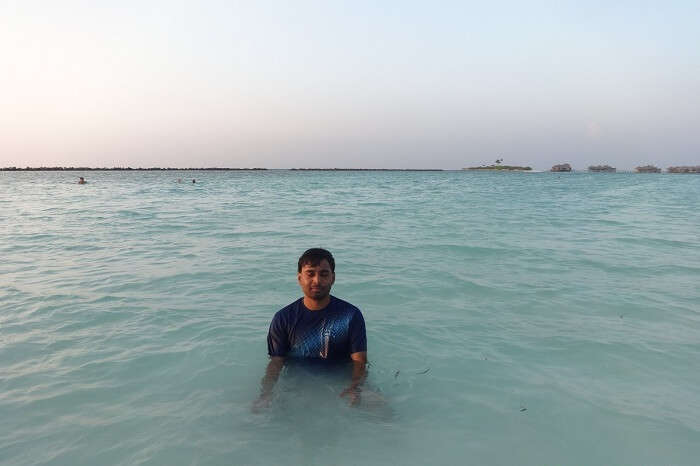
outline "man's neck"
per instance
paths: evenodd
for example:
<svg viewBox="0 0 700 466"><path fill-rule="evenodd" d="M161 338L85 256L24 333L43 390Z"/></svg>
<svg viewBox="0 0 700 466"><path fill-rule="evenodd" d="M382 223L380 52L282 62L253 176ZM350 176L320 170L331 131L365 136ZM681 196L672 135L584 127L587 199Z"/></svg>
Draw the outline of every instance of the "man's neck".
<svg viewBox="0 0 700 466"><path fill-rule="evenodd" d="M320 310L324 308L329 304L331 299L330 295L325 296L327 297L317 300L304 295L303 303L306 308L312 311L316 311Z"/></svg>

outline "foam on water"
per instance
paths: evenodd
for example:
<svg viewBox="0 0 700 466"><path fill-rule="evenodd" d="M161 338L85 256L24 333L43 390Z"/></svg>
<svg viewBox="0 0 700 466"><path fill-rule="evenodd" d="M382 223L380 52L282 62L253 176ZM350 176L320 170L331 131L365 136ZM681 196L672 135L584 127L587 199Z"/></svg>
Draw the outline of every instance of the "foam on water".
<svg viewBox="0 0 700 466"><path fill-rule="evenodd" d="M700 454L700 222L700 176L669 175L429 172L88 172L88 185L76 185L75 172L0 173L0 464L340 464L695 464ZM256 416L250 409L266 364L266 331L273 313L300 295L295 276L296 258L305 248L327 246L337 258L337 278L334 294L360 307L366 317L371 367L364 407L350 408L338 395L345 386L344 376L287 369L279 383L272 409ZM198 180L196 185L175 183L178 177Z"/></svg>

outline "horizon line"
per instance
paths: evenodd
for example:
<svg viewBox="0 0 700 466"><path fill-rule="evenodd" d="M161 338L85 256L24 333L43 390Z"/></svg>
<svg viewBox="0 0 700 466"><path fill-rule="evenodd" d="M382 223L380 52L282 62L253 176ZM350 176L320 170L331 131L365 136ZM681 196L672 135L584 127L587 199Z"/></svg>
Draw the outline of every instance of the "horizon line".
<svg viewBox="0 0 700 466"><path fill-rule="evenodd" d="M502 166L501 170L494 166L485 166L448 169L442 168L347 168L337 167L331 168L309 167L276 168L254 167L250 168L240 167L120 167L85 167L81 166L75 167L71 166L65 167L60 166L20 167L12 166L8 167L0 167L0 172L31 171L267 171L271 170L302 171L401 171L424 172L459 171L470 171L474 172L485 171L496 171L505 172L518 171L567 173L565 172L594 173L600 170L590 170L599 166L590 166L586 169L579 170L571 168L565 171L551 170L533 170L529 167L512 167L515 169L507 169ZM696 166L686 165L688 166L670 166L665 169L667 173L700 173L700 165ZM630 172L634 173L641 172L640 168L655 168L661 171L657 166L641 166L634 169L616 169L610 166L610 171L620 173Z"/></svg>

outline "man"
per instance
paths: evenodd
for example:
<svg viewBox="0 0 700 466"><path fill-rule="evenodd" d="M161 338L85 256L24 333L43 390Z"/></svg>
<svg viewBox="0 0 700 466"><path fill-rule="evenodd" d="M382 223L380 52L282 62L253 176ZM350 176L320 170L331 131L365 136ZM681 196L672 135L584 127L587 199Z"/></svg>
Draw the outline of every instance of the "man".
<svg viewBox="0 0 700 466"><path fill-rule="evenodd" d="M330 291L335 279L335 261L330 252L319 248L306 250L299 259L297 279L304 296L277 312L272 320L268 335L268 353L270 358L265 375L262 380L261 394L254 404L253 409L258 410L269 405L272 395L272 390L278 379L286 358L305 359L332 362L352 361L352 372L350 385L340 394L348 397L352 405L359 403L361 387L366 375L367 356L365 323L362 314L358 308L349 303L330 295Z"/></svg>

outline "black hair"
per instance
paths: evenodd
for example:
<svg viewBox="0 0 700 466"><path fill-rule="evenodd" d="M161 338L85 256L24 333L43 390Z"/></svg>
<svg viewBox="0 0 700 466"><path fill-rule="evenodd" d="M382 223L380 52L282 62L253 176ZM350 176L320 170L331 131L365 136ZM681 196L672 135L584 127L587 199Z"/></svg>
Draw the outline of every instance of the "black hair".
<svg viewBox="0 0 700 466"><path fill-rule="evenodd" d="M320 264L323 259L327 260L329 264L332 271L334 272L335 268L335 262L333 257L331 253L325 249L319 248L312 248L305 251L300 257L298 261L298 272L301 272L303 266L309 264L313 266L316 266Z"/></svg>

